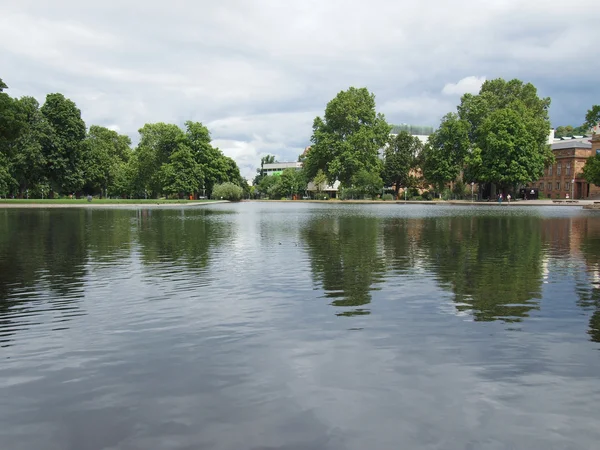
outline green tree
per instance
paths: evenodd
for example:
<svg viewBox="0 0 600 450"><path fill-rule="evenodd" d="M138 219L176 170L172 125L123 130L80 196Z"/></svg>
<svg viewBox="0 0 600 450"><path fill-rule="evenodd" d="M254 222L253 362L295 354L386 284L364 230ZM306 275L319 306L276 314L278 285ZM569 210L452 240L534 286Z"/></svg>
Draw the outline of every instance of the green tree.
<svg viewBox="0 0 600 450"><path fill-rule="evenodd" d="M153 198L162 192L163 172L160 170L163 164L169 163L171 154L175 152L180 146L186 142L186 137L184 133L177 125L161 123L146 124L139 130L140 136L140 141L135 151L137 157L136 166L136 180L135 184L138 190L147 191Z"/></svg>
<svg viewBox="0 0 600 450"><path fill-rule="evenodd" d="M209 130L201 123L197 122L188 121L185 123L186 129L185 134L187 144L191 149L203 175L202 184L201 188L209 195L212 191L213 185L227 182L231 182L241 187L247 193L249 188L247 181L240 174L239 168L233 159L224 155L221 150L211 145L211 139Z"/></svg>
<svg viewBox="0 0 600 450"><path fill-rule="evenodd" d="M162 191L168 194L178 194L180 197L189 195L198 192L203 184L203 178L200 166L197 162L191 149L186 144L180 144L179 148L172 153L169 157L169 163L163 164L161 168L162 176Z"/></svg>
<svg viewBox="0 0 600 450"><path fill-rule="evenodd" d="M383 186L384 184L378 172L368 171L364 169L355 174L352 180L352 188L356 194L361 197L366 197L373 198L382 192Z"/></svg>
<svg viewBox="0 0 600 450"><path fill-rule="evenodd" d="M419 162L424 178L440 192L443 190L445 185L458 177L464 164L465 159L468 155L471 144L469 140L469 124L465 120L461 120L457 114L453 113L449 113L443 118L439 128L430 136L428 144L424 147L419 157Z"/></svg>
<svg viewBox="0 0 600 450"><path fill-rule="evenodd" d="M276 198L279 191L277 184L279 183L280 175L268 175L263 177L258 185L258 191L261 196L268 196L274 198Z"/></svg>
<svg viewBox="0 0 600 450"><path fill-rule="evenodd" d="M596 126L600 123L600 105L593 105L591 109L587 111L585 118L585 122L583 125L587 130Z"/></svg>
<svg viewBox="0 0 600 450"><path fill-rule="evenodd" d="M293 168L286 168L282 173L279 178L279 192L283 198L283 196L295 195L300 194L306 190L307 184L304 171Z"/></svg>
<svg viewBox="0 0 600 450"><path fill-rule="evenodd" d="M324 118L316 117L313 124L313 132L311 140L313 144L306 156L304 164L309 179L314 178L319 169L323 170L329 180L339 180L344 187L351 187L353 178L362 170L380 172L380 161L378 155L378 151L383 148L387 140L391 128L387 123L383 115L376 112L375 97L365 88L359 89L352 87L346 91L341 92L327 104L325 111Z"/></svg>
<svg viewBox="0 0 600 450"><path fill-rule="evenodd" d="M328 182L326 174L324 173L322 169L319 169L314 177L312 181L318 194L321 194L326 187L326 186Z"/></svg>
<svg viewBox="0 0 600 450"><path fill-rule="evenodd" d="M492 112L481 125L481 137L478 141L481 145L482 168L480 170L480 181L488 181L504 186L516 184L525 184L539 178L543 173L544 168L551 155L550 151L545 143L541 144L534 134L530 133L530 122L525 115L509 108L504 108Z"/></svg>
<svg viewBox="0 0 600 450"><path fill-rule="evenodd" d="M46 163L45 176L48 180L53 191L64 193L77 192L82 188L84 180L82 162L83 142L86 136L86 126L81 116L81 112L73 101L69 100L59 93L55 93L46 95L46 100L40 110L49 125L50 135L43 145L43 153Z"/></svg>
<svg viewBox="0 0 600 450"><path fill-rule="evenodd" d="M466 94L462 97L458 110L460 120L467 122L470 145L470 153L480 148L481 164L476 171L479 179L474 181L482 181L506 186L514 184L531 182L541 177L545 166L553 162L553 155L547 142L550 125L548 114L551 99L538 97L536 88L531 84L515 79L508 81L501 79L485 81L478 95Z"/></svg>
<svg viewBox="0 0 600 450"><path fill-rule="evenodd" d="M91 125L85 142L84 163L85 189L88 193L93 194L97 193L106 194L109 189L113 190L114 184L116 179L120 174L123 164L128 162L131 156L131 141L128 136L120 135L117 132L101 126Z"/></svg>
<svg viewBox="0 0 600 450"><path fill-rule="evenodd" d="M417 155L419 154L422 148L421 141L416 137L411 135L406 131L401 131L395 136L391 136L390 141L384 152L384 157L383 180L389 186L394 185L398 190L401 186L406 188L413 179L410 172L415 168Z"/></svg>
<svg viewBox="0 0 600 450"><path fill-rule="evenodd" d="M596 155L587 159L585 164L583 168L583 175L587 182L600 186L600 155L596 153Z"/></svg>
<svg viewBox="0 0 600 450"><path fill-rule="evenodd" d="M22 97L19 101L21 110L24 115L24 125L21 133L15 141L14 150L11 157L11 169L19 195L23 195L25 191L30 190L40 196L42 187L49 194L49 189L47 185L46 172L47 163L44 153L44 148L51 146L52 129L40 110L39 104L34 97Z"/></svg>

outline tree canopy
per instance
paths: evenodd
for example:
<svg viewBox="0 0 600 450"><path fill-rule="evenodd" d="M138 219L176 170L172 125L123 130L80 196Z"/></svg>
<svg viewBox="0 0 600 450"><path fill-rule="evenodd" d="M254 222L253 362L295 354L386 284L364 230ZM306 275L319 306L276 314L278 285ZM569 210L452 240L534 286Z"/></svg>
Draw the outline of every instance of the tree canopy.
<svg viewBox="0 0 600 450"><path fill-rule="evenodd" d="M465 94L461 99L457 114L449 114L445 116L439 128L430 138L430 146L424 153L421 162L424 175L427 180L438 186L454 180L462 173L469 181L493 183L502 186L531 182L540 178L545 167L553 161L553 156L547 141L550 124L548 113L550 98L539 98L536 87L516 79L508 81L501 79L495 79L484 82L478 95Z"/></svg>
<svg viewBox="0 0 600 450"><path fill-rule="evenodd" d="M146 124L139 130L140 138L136 148L131 148L131 138L104 127L92 124L88 130L75 103L60 93L48 94L42 106L32 97L12 98L5 92L6 84L0 79L0 195L28 196L86 194L133 197L168 195L181 196L195 194L210 196L213 185L232 182L246 191L250 188L241 176L236 162L211 145L210 131L201 123L188 121L183 129L176 125L162 123Z"/></svg>
<svg viewBox="0 0 600 450"><path fill-rule="evenodd" d="M411 172L416 166L416 159L422 148L421 142L417 137L413 136L406 131L401 131L396 135L390 137L389 143L384 152L383 181L389 186L394 185L398 188L401 187L407 187L410 183L412 179Z"/></svg>
<svg viewBox="0 0 600 450"><path fill-rule="evenodd" d="M593 105L590 110L587 111L585 118L585 122L583 126L588 128L589 129L594 127L600 124L600 105Z"/></svg>
<svg viewBox="0 0 600 450"><path fill-rule="evenodd" d="M380 172L381 164L378 153L386 144L391 127L387 123L384 116L376 111L375 96L365 88L352 88L342 91L332 100L327 104L323 118L319 117L315 118L313 125L313 133L311 139L312 145L306 156L304 163L308 179L314 178L320 168L324 172L329 180L339 180L343 187L350 187L356 175L361 171Z"/></svg>
<svg viewBox="0 0 600 450"><path fill-rule="evenodd" d="M587 159L585 164L583 168L583 175L587 182L600 186L600 155L596 154L596 155Z"/></svg>

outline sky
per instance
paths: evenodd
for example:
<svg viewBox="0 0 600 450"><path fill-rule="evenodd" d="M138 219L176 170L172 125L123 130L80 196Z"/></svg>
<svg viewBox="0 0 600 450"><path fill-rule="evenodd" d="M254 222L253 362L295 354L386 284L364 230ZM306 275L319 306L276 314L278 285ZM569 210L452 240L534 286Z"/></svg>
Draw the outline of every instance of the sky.
<svg viewBox="0 0 600 450"><path fill-rule="evenodd" d="M164 122L182 124L187 120L200 121L210 129L214 145L236 160L243 175L251 179L262 155L273 154L280 160L294 160L310 142L313 121L337 93L351 86L366 87L376 95L377 108L390 123L437 126L442 116L454 110L464 92L476 93L484 79L517 78L533 83L541 96L551 96L551 125L581 125L588 108L600 102L599 9L596 0L573 0L567 4L553 0L424 1L290 0L223 0L219 2L178 0L165 2L133 0L3 0L0 17L0 75L12 96L32 95L42 102L47 93L60 92L77 103L87 124L105 125L138 140L138 131L145 123Z"/></svg>

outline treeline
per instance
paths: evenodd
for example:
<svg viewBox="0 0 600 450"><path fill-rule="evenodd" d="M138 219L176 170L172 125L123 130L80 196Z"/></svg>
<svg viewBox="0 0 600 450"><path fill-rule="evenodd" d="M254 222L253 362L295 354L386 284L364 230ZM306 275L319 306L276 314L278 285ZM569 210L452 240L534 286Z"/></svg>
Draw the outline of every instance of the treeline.
<svg viewBox="0 0 600 450"><path fill-rule="evenodd" d="M341 92L327 104L324 116L315 118L310 149L302 157L306 179L312 180L322 172L329 183L339 179L343 195L374 196L382 192L383 186L423 190L431 187L438 193L448 191L451 184L458 196L470 195L469 183L478 183L482 196L493 196L497 190L510 191L539 179L554 158L548 142L550 127L549 114L550 98L540 98L534 85L516 79L510 80L496 79L484 82L478 95L464 94L456 111L445 115L438 129L430 135L427 143L423 144L406 130L389 125L382 114L376 111L375 96L365 88L352 88ZM600 106L596 105L587 113L583 127L590 128L600 120Z"/></svg>
<svg viewBox="0 0 600 450"><path fill-rule="evenodd" d="M48 197L70 195L92 195L129 198L155 198L161 196L185 197L190 196L210 196L215 185L223 183L232 183L247 191L248 184L241 176L237 163L212 145L209 130L202 123L187 121L184 130L173 124L157 123L144 125L139 131L139 144L133 149L130 138L102 126L93 125L87 128L75 103L59 93L48 94L42 106L32 97L12 98L4 91L7 87L0 79L0 192L1 196L30 197Z"/></svg>

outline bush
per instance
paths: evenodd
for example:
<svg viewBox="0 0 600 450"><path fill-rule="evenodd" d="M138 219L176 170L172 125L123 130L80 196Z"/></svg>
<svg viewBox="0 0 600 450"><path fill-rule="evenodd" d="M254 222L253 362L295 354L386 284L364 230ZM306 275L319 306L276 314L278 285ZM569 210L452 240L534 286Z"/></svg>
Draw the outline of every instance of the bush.
<svg viewBox="0 0 600 450"><path fill-rule="evenodd" d="M316 194L314 198L317 200L329 200L329 195L320 193L322 194Z"/></svg>
<svg viewBox="0 0 600 450"><path fill-rule="evenodd" d="M386 201L390 201L394 200L394 196L391 194L385 194L382 196L382 200Z"/></svg>
<svg viewBox="0 0 600 450"><path fill-rule="evenodd" d="M422 199L428 201L432 200L433 196L432 196L431 192L427 191L423 191L423 193L421 195Z"/></svg>
<svg viewBox="0 0 600 450"><path fill-rule="evenodd" d="M416 201L421 201L423 200L422 196L417 196L419 195L412 197L411 200Z"/></svg>
<svg viewBox="0 0 600 450"><path fill-rule="evenodd" d="M234 184L230 182L226 182L226 183L215 185L212 192L211 199L222 199L232 201L240 201L243 195L243 190L241 187Z"/></svg>

